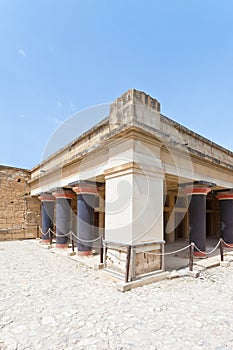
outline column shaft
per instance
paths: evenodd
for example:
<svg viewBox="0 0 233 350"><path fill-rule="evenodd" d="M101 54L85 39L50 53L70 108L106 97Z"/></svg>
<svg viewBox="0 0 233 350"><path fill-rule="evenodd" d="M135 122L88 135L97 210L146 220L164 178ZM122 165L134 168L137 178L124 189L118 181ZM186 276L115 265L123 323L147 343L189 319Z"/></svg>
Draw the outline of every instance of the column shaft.
<svg viewBox="0 0 233 350"><path fill-rule="evenodd" d="M71 199L73 198L73 194L71 191L67 190L56 190L53 194L56 199L56 247L59 248L66 248L68 247L69 237L68 233L70 232L71 228L71 221L72 217L71 206Z"/></svg>
<svg viewBox="0 0 233 350"><path fill-rule="evenodd" d="M189 187L185 190L187 195L191 195L192 196L190 200L189 209L189 220L190 234L189 238L190 242L194 242L198 249L195 249L194 255L201 257L206 255L205 250L206 252L206 195L212 190L207 187L197 187L189 188Z"/></svg>
<svg viewBox="0 0 233 350"><path fill-rule="evenodd" d="M80 240L78 243L78 251L83 253L86 252L86 255L90 254L92 250L92 243L85 243L81 241L90 241L94 239L94 213L95 199L95 195L91 194L79 194L78 197L78 220L77 224L78 230L78 238L79 236Z"/></svg>
<svg viewBox="0 0 233 350"><path fill-rule="evenodd" d="M39 195L39 199L41 200L41 219L42 239L42 243L49 244L50 242L50 238L51 232L48 230L53 230L54 212L54 204L55 198L50 194L46 193Z"/></svg>
<svg viewBox="0 0 233 350"><path fill-rule="evenodd" d="M224 241L228 244L233 246L233 194L228 193L230 194L220 194L216 196L219 200L220 211L221 229L221 235Z"/></svg>
<svg viewBox="0 0 233 350"><path fill-rule="evenodd" d="M77 195L77 226L78 242L77 246L79 255L87 256L92 254L93 241L96 237L95 235L96 231L94 225L94 211L96 203L96 198L97 192L96 183L89 181L80 181L80 182L69 184L73 186L73 190Z"/></svg>

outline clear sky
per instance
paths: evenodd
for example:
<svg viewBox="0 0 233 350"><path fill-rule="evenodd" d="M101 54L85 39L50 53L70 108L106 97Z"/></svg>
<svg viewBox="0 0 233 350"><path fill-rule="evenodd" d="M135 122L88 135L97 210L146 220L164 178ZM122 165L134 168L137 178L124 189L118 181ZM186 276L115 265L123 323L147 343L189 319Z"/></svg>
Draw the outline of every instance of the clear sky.
<svg viewBox="0 0 233 350"><path fill-rule="evenodd" d="M76 112L92 106L110 102L130 88L135 88L146 92L160 101L162 113L196 132L233 151L233 19L233 0L53 0L0 0L0 120L1 124L0 151L0 164L31 168L40 162L47 143L58 126Z"/></svg>

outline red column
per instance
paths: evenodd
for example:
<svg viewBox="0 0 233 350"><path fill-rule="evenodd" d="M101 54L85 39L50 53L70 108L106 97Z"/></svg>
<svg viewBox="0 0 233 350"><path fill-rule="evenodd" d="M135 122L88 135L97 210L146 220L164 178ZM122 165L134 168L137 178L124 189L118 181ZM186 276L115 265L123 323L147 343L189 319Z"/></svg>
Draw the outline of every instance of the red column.
<svg viewBox="0 0 233 350"><path fill-rule="evenodd" d="M72 226L71 225L72 216L71 207L71 200L74 196L74 194L71 190L65 189L57 189L52 193L56 200L56 247L59 248L67 248L68 246L69 238L68 234L70 231Z"/></svg>
<svg viewBox="0 0 233 350"><path fill-rule="evenodd" d="M79 182L81 183L74 184L73 190L77 195L77 206L78 210L77 211L78 215L77 220L77 224L78 238L81 240L78 240L78 255L87 256L92 254L93 243L92 242L95 236L94 217L95 201L97 193L96 183L87 182L85 183Z"/></svg>
<svg viewBox="0 0 233 350"><path fill-rule="evenodd" d="M220 210L221 230L221 236L224 241L228 246L233 247L233 193L231 192L224 192L216 195L216 199L217 197L219 201Z"/></svg>
<svg viewBox="0 0 233 350"><path fill-rule="evenodd" d="M50 234L49 229L53 230L54 212L54 206L55 198L49 193L42 193L38 198L41 202L41 219L42 239L42 243L47 244L51 243L50 242Z"/></svg>
<svg viewBox="0 0 233 350"><path fill-rule="evenodd" d="M194 256L199 257L204 257L206 254L206 198L207 194L212 190L208 187L193 185L195 186L189 186L185 188L185 193L190 196L189 211L189 216L190 238L190 243L193 242L197 247L194 252Z"/></svg>

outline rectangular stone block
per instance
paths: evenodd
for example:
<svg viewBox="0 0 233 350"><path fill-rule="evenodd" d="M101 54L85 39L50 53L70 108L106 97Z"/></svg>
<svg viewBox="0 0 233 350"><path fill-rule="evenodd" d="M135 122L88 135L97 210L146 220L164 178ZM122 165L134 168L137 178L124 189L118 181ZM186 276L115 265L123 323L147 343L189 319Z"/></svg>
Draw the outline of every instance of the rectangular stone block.
<svg viewBox="0 0 233 350"><path fill-rule="evenodd" d="M163 243L151 243L147 242L146 244L140 244L132 246L131 249L129 271L129 280L135 280L140 277L144 275L163 270L163 258L162 254L163 248ZM107 243L107 253L105 259L105 268L116 273L120 275L124 278L126 274L127 256L127 246L118 246L111 243Z"/></svg>

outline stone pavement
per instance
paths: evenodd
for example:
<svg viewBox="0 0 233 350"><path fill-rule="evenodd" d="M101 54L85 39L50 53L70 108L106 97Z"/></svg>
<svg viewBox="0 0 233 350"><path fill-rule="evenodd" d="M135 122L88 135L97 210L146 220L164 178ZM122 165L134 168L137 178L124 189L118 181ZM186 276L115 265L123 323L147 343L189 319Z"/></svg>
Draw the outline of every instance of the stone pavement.
<svg viewBox="0 0 233 350"><path fill-rule="evenodd" d="M207 349L222 350L233 349L233 263L228 267L218 267L202 272L200 278L194 279L187 277L171 280L167 280L135 289L125 293L118 292L114 282L106 278L102 271L94 271L69 258L58 255L41 248L33 241L0 242L0 349L19 350L74 350L103 350L138 349L149 350L162 349L166 350L173 349Z"/></svg>

